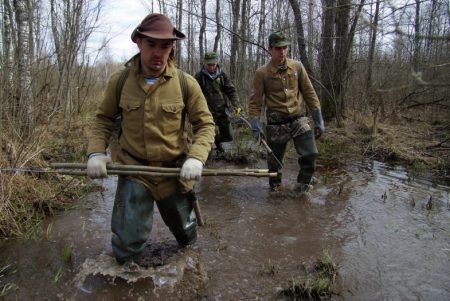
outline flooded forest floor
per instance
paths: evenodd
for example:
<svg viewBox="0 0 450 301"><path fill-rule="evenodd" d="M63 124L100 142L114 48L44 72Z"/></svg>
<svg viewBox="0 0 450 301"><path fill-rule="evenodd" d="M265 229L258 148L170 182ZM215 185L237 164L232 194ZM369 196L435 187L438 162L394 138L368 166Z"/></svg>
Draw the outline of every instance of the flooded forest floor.
<svg viewBox="0 0 450 301"><path fill-rule="evenodd" d="M283 170L283 189L276 193L270 192L267 178L234 177L230 176L203 177L196 188L205 225L198 229L198 240L194 247L178 250L173 237L156 211L153 230L149 245L162 262L146 270L137 266L119 266L111 257L110 234L110 219L117 177L95 182L100 188L73 203L77 210L58 211L39 225L40 232L30 238L0 240L0 298L6 300L290 300L300 297L281 295L295 283L310 283L316 262L329 255L336 268L336 278L328 296L311 295L311 299L326 298L333 300L450 300L450 188L445 167L443 173L427 172L428 162L445 159L448 153L438 156L428 156L427 152L437 150L403 143L399 139L408 140L408 133L395 140L390 128L379 126L385 136L375 136L369 144L342 129L331 129L320 145L322 155L316 176L318 181L311 193L298 195L295 181L298 170L295 156L289 152ZM207 164L208 168L266 168L265 161L250 151L238 161L235 151L239 154L240 143L235 143L226 156L217 157L214 151ZM417 159L409 160L409 169L382 162L395 157L406 160L414 154ZM357 152L344 154L345 144L367 143ZM435 141L426 141L428 146L443 147ZM405 131L413 131L405 125Z"/></svg>

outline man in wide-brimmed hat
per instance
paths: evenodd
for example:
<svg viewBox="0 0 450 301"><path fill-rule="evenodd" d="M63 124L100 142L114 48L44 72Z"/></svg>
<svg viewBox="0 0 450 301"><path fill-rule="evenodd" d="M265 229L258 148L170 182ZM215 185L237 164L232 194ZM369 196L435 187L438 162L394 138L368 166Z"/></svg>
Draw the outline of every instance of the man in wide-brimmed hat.
<svg viewBox="0 0 450 301"><path fill-rule="evenodd" d="M119 176L111 223L112 231L112 249L117 261L121 263L128 261L138 262L151 232L155 200L163 219L181 246L193 244L197 238L196 222L191 201L194 180L199 179L204 165L214 140L214 124L213 119L201 90L195 79L175 67L174 56L175 41L187 38L184 34L175 28L167 17L161 14L154 13L147 15L131 34L131 39L141 51L127 62L124 69L112 75L107 86L104 96L98 107L90 132L88 147L88 175L92 178L102 178L107 176L107 164L112 161L106 152L117 116L121 117L118 142L117 161L122 164L164 167L181 167L180 177L144 176ZM193 142L189 144L184 128L185 119L192 124Z"/></svg>

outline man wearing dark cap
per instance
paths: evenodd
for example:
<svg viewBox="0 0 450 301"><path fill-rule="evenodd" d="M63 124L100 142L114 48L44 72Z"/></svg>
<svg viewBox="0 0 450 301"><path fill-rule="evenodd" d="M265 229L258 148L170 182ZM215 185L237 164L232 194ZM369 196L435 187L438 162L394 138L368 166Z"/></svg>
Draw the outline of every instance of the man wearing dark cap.
<svg viewBox="0 0 450 301"><path fill-rule="evenodd" d="M140 51L125 64L125 69L113 74L108 83L104 96L97 109L89 134L87 173L92 178L102 178L107 176L107 165L112 161L106 152L114 127L117 115L121 117L117 161L122 164L162 167L181 167L180 178L157 176L119 176L111 222L112 234L112 249L117 261L121 263L128 261L138 262L151 233L155 201L165 223L173 234L180 246L192 245L197 238L196 222L190 197L195 180L201 177L203 167L213 143L215 125L205 99L199 86L195 79L175 67L174 56L175 41L184 39L185 35L174 27L166 16L159 14L149 14L132 33L131 40L136 43ZM192 143L188 144L187 136L184 126L186 119L192 126Z"/></svg>
<svg viewBox="0 0 450 301"><path fill-rule="evenodd" d="M216 127L215 143L217 152L225 152L222 146L222 142L229 142L233 140L231 125L227 111L230 106L230 101L233 108L234 114L240 114L238 95L234 85L225 72L220 68L219 61L219 55L215 52L207 52L204 57L202 70L195 75L195 77L200 85L203 93L207 101L209 109L213 115L217 128Z"/></svg>
<svg viewBox="0 0 450 301"><path fill-rule="evenodd" d="M306 71L301 62L287 58L290 41L282 32L278 31L269 35L269 51L271 55L271 59L266 65L259 68L255 74L252 92L249 101L248 109L253 131L259 137L262 133L261 116L264 109L267 118L264 130L268 144L279 161L282 162L288 141L293 140L296 151L299 157L298 162L300 169L297 179L299 191L303 193L312 189L311 181L316 168L316 159L318 155L315 139L319 138L324 130L324 123L322 117L320 103ZM268 180L272 191L278 191L282 181L282 177L279 164L272 156L268 156L268 167L271 172L278 172L278 176ZM307 115L307 108L311 114L314 124L314 131L309 127Z"/></svg>

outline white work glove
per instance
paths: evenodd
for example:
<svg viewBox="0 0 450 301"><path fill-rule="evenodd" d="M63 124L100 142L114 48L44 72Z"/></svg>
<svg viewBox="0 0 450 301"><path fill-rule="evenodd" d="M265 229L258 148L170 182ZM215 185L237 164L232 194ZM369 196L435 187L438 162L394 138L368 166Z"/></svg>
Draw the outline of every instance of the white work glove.
<svg viewBox="0 0 450 301"><path fill-rule="evenodd" d="M180 177L185 180L199 180L202 174L203 164L200 160L193 158L188 158L184 163L181 168Z"/></svg>
<svg viewBox="0 0 450 301"><path fill-rule="evenodd" d="M93 179L98 178L106 178L107 176L107 169L106 167L108 163L112 162L110 157L109 157L102 153L95 153L90 155L87 164L87 173L89 177Z"/></svg>

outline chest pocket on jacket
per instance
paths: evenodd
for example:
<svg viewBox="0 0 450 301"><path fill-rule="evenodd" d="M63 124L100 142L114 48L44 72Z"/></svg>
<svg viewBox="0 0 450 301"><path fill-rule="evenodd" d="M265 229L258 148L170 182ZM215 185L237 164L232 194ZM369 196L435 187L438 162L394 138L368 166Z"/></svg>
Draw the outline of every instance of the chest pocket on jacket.
<svg viewBox="0 0 450 301"><path fill-rule="evenodd" d="M122 101L119 106L121 107L123 111L130 112L134 111L139 109L141 105L140 103L126 102L122 103Z"/></svg>
<svg viewBox="0 0 450 301"><path fill-rule="evenodd" d="M139 101L127 100L126 101L125 99L120 102L119 106L121 110L122 119L126 121L132 121L136 122L138 120L142 120L143 111L142 109L142 105Z"/></svg>
<svg viewBox="0 0 450 301"><path fill-rule="evenodd" d="M183 111L184 107L184 103L171 103L167 104L161 104L162 112L162 129L161 129L164 134L172 134L180 130Z"/></svg>

